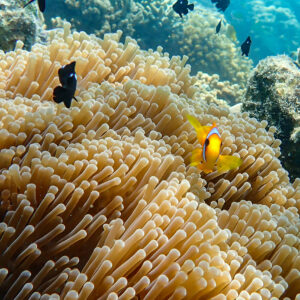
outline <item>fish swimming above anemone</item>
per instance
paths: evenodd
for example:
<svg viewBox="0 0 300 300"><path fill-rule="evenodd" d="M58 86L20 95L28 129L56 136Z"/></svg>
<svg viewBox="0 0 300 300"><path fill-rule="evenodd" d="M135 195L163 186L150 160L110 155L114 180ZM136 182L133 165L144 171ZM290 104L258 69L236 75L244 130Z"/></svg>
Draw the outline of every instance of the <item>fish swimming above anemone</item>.
<svg viewBox="0 0 300 300"><path fill-rule="evenodd" d="M40 10L42 12L46 11L45 10L46 3L44 2L47 0L38 0L39 11ZM28 2L23 6L24 8L28 5L34 1L35 0L31 0Z"/></svg>
<svg viewBox="0 0 300 300"><path fill-rule="evenodd" d="M216 165L216 167L219 172L226 172L233 169L238 168L242 163L242 159L236 156L228 155L220 155L222 142L220 133L214 122L212 126L202 126L198 120L194 117L190 115L186 115L187 119L196 131L198 140L203 149L197 148L192 152L191 161L191 166L195 166L207 174L214 171Z"/></svg>
<svg viewBox="0 0 300 300"><path fill-rule="evenodd" d="M219 11L221 11L225 12L225 11L229 5L230 4L230 0L211 0L212 3L216 3L216 6Z"/></svg>
<svg viewBox="0 0 300 300"><path fill-rule="evenodd" d="M78 101L74 96L76 91L77 81L77 76L75 70L75 66L76 62L74 61L62 67L58 70L59 80L61 84L61 86L56 86L53 91L53 99L56 103L60 103L63 102L67 108L70 108L72 100L73 99L77 101Z"/></svg>
<svg viewBox="0 0 300 300"><path fill-rule="evenodd" d="M177 0L177 2L172 6L174 11L179 14L179 15L182 19L182 15L187 15L190 9L192 12L194 8L194 4L188 4L188 0Z"/></svg>
<svg viewBox="0 0 300 300"><path fill-rule="evenodd" d="M250 36L248 36L246 40L245 40L241 46L242 56L245 55L245 56L249 56L250 47L252 42Z"/></svg>
<svg viewBox="0 0 300 300"><path fill-rule="evenodd" d="M217 25L216 28L216 33L217 35L220 31L222 23L222 18Z"/></svg>

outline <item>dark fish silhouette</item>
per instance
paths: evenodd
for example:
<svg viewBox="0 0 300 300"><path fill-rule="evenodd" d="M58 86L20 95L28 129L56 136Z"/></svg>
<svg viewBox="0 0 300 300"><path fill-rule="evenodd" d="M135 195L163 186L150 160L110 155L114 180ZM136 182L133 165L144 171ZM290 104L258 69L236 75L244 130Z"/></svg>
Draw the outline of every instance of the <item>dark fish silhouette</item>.
<svg viewBox="0 0 300 300"><path fill-rule="evenodd" d="M177 0L177 1L173 6L174 11L179 14L182 19L182 14L186 15L187 13L188 15L188 10L191 10L191 12L194 8L194 4L188 4L188 0Z"/></svg>
<svg viewBox="0 0 300 300"><path fill-rule="evenodd" d="M245 55L248 57L250 49L251 43L252 42L250 36L248 36L246 40L242 43L241 48L242 52L242 56Z"/></svg>
<svg viewBox="0 0 300 300"><path fill-rule="evenodd" d="M217 7L219 11L221 11L225 12L225 11L229 5L230 4L230 0L211 0L212 3L216 3L216 7Z"/></svg>
<svg viewBox="0 0 300 300"><path fill-rule="evenodd" d="M217 25L216 28L216 33L217 35L220 31L222 23L222 18Z"/></svg>
<svg viewBox="0 0 300 300"><path fill-rule="evenodd" d="M76 90L77 82L77 76L75 72L75 66L76 62L74 61L62 67L58 70L59 80L62 86L58 86L54 88L53 95L53 100L57 103L65 102L64 103L67 108L70 108L72 99L74 98L77 102L78 101L74 96Z"/></svg>
<svg viewBox="0 0 300 300"><path fill-rule="evenodd" d="M300 64L298 62L294 61L295 66L300 69Z"/></svg>
<svg viewBox="0 0 300 300"><path fill-rule="evenodd" d="M44 12L45 10L45 1L47 0L38 0L38 5L41 12ZM24 7L24 8L28 5L34 1L35 0L31 0L25 4Z"/></svg>

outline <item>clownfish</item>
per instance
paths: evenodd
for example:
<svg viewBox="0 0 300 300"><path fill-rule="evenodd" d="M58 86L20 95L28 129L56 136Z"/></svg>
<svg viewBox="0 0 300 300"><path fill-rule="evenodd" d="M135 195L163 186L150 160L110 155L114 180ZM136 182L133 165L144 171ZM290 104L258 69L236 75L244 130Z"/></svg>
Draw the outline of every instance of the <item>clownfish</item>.
<svg viewBox="0 0 300 300"><path fill-rule="evenodd" d="M242 159L236 156L226 155L220 155L221 147L222 142L220 133L214 122L212 126L202 126L198 120L194 117L190 115L187 115L187 119L196 130L198 140L202 147L202 149L196 148L198 149L193 150L191 158L191 166L196 166L207 174L213 171L216 164L218 172L226 172L230 170L234 169L238 167L242 164Z"/></svg>

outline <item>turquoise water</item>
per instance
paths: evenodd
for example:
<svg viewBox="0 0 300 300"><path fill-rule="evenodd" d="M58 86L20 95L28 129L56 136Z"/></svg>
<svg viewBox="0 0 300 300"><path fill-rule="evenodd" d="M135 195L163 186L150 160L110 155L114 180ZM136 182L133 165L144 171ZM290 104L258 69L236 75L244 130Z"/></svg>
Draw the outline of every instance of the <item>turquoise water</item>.
<svg viewBox="0 0 300 300"><path fill-rule="evenodd" d="M181 55L196 56L192 51L183 51L180 44L186 37L183 28L192 15L201 14L204 19L209 14L214 15L214 19L219 17L217 10L211 0L189 0L189 3L195 3L195 9L186 16L180 17L172 11L172 6L176 1L167 0L163 1L151 0L135 0L101 2L93 1L67 1L53 0L48 2L44 15L48 28L52 27L51 18L59 17L70 22L73 29L86 31L88 33L94 33L101 38L105 32L115 32L120 28L123 32L122 42L127 35L135 38L143 49L155 48L161 46L172 55ZM226 23L232 25L236 33L238 48L250 34L252 42L249 56L256 66L259 60L271 55L284 54L295 56L300 40L300 0L247 0L243 1L232 0L224 14ZM194 45L206 46L206 41L193 38ZM201 69L190 61L192 68L194 74ZM210 24L211 30L210 35L214 36L216 24ZM210 73L217 73L214 69L210 72L204 67L203 71ZM215 44L207 51L212 51L219 45ZM223 78L228 80L228 75Z"/></svg>
<svg viewBox="0 0 300 300"><path fill-rule="evenodd" d="M261 59L267 56L281 54L285 54L289 55L300 47L300 0L248 0L242 1L236 0L232 0L224 14L227 21L235 27L239 41L243 41L249 34L253 41L251 49L251 59L256 63ZM210 0L196 0L207 8L211 8L212 4Z"/></svg>

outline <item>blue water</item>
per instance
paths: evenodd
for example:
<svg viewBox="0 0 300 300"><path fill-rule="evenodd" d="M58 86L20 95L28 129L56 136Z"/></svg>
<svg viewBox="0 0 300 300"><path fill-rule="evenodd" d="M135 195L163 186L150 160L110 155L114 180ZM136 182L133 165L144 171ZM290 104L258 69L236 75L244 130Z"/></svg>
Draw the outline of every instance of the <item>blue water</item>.
<svg viewBox="0 0 300 300"><path fill-rule="evenodd" d="M240 42L244 41L249 34L252 39L252 43L250 57L256 63L261 59L267 56L281 54L285 54L290 55L300 47L300 0L232 0L224 14L226 19L235 29L237 33L237 37ZM210 0L195 0L200 4L206 7L210 8L214 7Z"/></svg>
<svg viewBox="0 0 300 300"><path fill-rule="evenodd" d="M47 25L51 29L51 18L58 16L71 22L73 29L82 30L88 33L96 33L100 38L106 32L114 32L118 29L123 30L123 39L128 35L138 40L140 46L144 49L155 48L160 45L172 55L193 55L193 53L182 53L177 51L177 43L176 36L180 36L181 26L189 18L185 15L182 19L178 16L170 15L165 8L167 3L170 10L176 0L163 1L161 6L159 1L145 0L137 0L127 1L132 4L124 9L115 1L108 1L113 5L107 8L102 2L79 0L80 5L77 7L72 1L50 0L44 15ZM224 14L226 21L235 28L239 46L250 34L252 41L249 57L253 60L254 65L267 56L281 54L294 55L300 45L300 0L232 0ZM189 12L189 15L203 13L203 6L207 13L217 11L211 0L189 0L189 3L196 4L193 12ZM146 24L138 15L144 13L142 7L149 6L150 1L158 12L151 17L146 15ZM166 42L166 37L175 35L175 40L170 39ZM119 9L116 17L112 14ZM193 65L195 72L200 71ZM165 14L162 17L161 7ZM137 11L129 11L135 7ZM137 2L139 6L134 5Z"/></svg>

